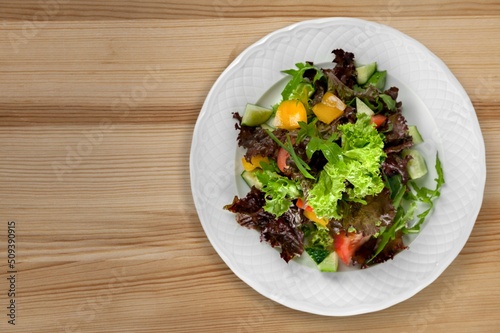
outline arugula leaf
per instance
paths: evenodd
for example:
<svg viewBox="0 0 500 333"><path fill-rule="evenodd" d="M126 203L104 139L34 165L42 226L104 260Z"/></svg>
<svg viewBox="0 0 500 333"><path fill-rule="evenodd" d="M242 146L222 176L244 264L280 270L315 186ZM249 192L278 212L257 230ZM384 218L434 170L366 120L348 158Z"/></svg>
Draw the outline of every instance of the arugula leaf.
<svg viewBox="0 0 500 333"><path fill-rule="evenodd" d="M263 207L265 211L275 215L277 218L289 209L292 203L291 200L296 199L301 195L300 187L296 182L267 169L268 170L259 170L254 173L258 179L263 185L262 191L266 194L266 203Z"/></svg>
<svg viewBox="0 0 500 333"><path fill-rule="evenodd" d="M436 162L435 167L437 174L438 178L435 178L436 186L434 190L429 189L424 187L420 187L414 182L410 182L412 189L415 190L415 195L417 200L423 203L428 204L428 208L422 212L417 215L418 221L411 227L407 228L407 232L414 233L418 233L421 226L432 209L434 204L433 201L436 198L440 196L440 190L442 186L445 182L441 162L438 155L436 155Z"/></svg>
<svg viewBox="0 0 500 333"><path fill-rule="evenodd" d="M413 219L415 210L417 205L414 201L406 212L401 205L397 211L392 225L379 234L378 238L380 239L376 250L372 257L366 262L369 263L378 255L382 252L388 243L396 238L396 233L401 230L405 231L405 227L407 223Z"/></svg>
<svg viewBox="0 0 500 333"><path fill-rule="evenodd" d="M261 169L265 171L275 172L278 173L279 171L279 169L277 165L277 162L272 159L270 159L266 162L267 161L261 161L260 164Z"/></svg>
<svg viewBox="0 0 500 333"><path fill-rule="evenodd" d="M393 98L392 100L392 97L386 94L380 94L379 96L387 106L390 111L394 111L396 107L396 100L395 102Z"/></svg>
<svg viewBox="0 0 500 333"><path fill-rule="evenodd" d="M307 137L313 138L318 136L318 130L316 126L316 124L318 120L319 119L315 118L310 123L300 122L299 121L300 129L297 134L296 144L297 142L297 144L301 142Z"/></svg>
<svg viewBox="0 0 500 333"><path fill-rule="evenodd" d="M323 75L321 71L315 66L311 64L307 63L297 63L296 65L297 69L291 69L282 71L282 72L292 76L292 77L283 90L281 95L282 95L283 100L291 99L292 94L294 98L299 99L303 98L305 93L308 95L307 98L311 95L314 90L314 82L320 79ZM316 72L312 82L304 82L304 75L307 70L315 70ZM298 95L301 98L297 98Z"/></svg>
<svg viewBox="0 0 500 333"><path fill-rule="evenodd" d="M435 168L438 176L435 180L437 186L432 190L424 187L420 187L414 182L410 182L411 186L415 193L410 191L406 192L406 187L402 183L400 175L392 177L385 181L391 191L394 206L397 210L393 223L389 228L380 233L378 246L374 254L367 263L372 261L377 255L381 253L390 240L394 240L398 231L402 231L404 234L411 233L418 233L422 224L432 209L434 204L434 199L440 196L440 189L445 182L443 170L438 155L436 155L436 163ZM427 209L417 215L418 221L412 226L408 228L408 223L414 219L416 211L418 207L418 203L423 203L428 205ZM404 203L408 206L407 210L403 207Z"/></svg>
<svg viewBox="0 0 500 333"><path fill-rule="evenodd" d="M306 155L310 160L312 156L316 151L321 151L327 160L328 162L335 163L341 158L342 153L342 149L333 141L336 139L336 135L332 135L328 140L324 140L318 137L312 137L306 147Z"/></svg>
<svg viewBox="0 0 500 333"><path fill-rule="evenodd" d="M309 165L298 156L297 155L294 150L293 145L290 138L288 134L287 135L287 140L286 144L282 143L270 130L265 130L266 132L272 139L274 141L282 148L286 150L290 155L292 159L297 166L299 170L304 176L305 177L311 179L316 179L306 170L310 170L310 169Z"/></svg>
<svg viewBox="0 0 500 333"><path fill-rule="evenodd" d="M399 207L402 199L407 192L407 188L404 184L402 180L402 175L398 174L389 178L387 177L385 173L383 175L384 179L385 187L387 187L389 190L391 194L391 198L393 201L393 206L395 207Z"/></svg>
<svg viewBox="0 0 500 333"><path fill-rule="evenodd" d="M297 100L301 101L303 105L307 108L309 104L309 97L313 94L315 89L312 84L304 82L300 82L297 86L288 97L287 99L293 100Z"/></svg>
<svg viewBox="0 0 500 333"><path fill-rule="evenodd" d="M406 234L407 232L406 226L408 222L414 219L415 211L417 207L417 203L413 201L409 204L409 208L405 212L405 210L401 205L397 210L396 215L391 226L382 231L378 236L379 240L380 239L376 250L372 257L366 262L369 263L378 255L382 252L388 243L396 238L396 234L400 231Z"/></svg>

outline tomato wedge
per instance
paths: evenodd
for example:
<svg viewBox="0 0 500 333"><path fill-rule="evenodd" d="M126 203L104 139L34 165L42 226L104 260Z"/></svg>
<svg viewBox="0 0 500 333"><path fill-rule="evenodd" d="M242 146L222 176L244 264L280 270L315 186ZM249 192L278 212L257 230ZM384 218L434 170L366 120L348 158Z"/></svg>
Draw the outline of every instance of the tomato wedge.
<svg viewBox="0 0 500 333"><path fill-rule="evenodd" d="M277 161L277 165L281 172L285 172L285 170L288 166L287 165L287 160L290 156L290 155L285 149L281 148L280 148L278 152Z"/></svg>
<svg viewBox="0 0 500 333"><path fill-rule="evenodd" d="M340 258L346 265L350 264L352 257L362 244L364 244L371 236L364 236L359 233L347 233L343 230L334 236L334 244L335 250Z"/></svg>
<svg viewBox="0 0 500 333"><path fill-rule="evenodd" d="M371 122L375 124L376 128L377 128L383 124L386 121L387 117L383 115L377 114L378 115L373 115L371 118Z"/></svg>

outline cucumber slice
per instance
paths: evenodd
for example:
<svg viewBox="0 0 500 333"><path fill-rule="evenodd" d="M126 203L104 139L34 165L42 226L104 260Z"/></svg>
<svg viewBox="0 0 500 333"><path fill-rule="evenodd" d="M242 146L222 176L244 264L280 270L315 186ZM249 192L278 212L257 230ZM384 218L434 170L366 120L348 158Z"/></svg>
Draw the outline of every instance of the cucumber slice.
<svg viewBox="0 0 500 333"><path fill-rule="evenodd" d="M268 120L260 125L262 129L271 131L272 133L275 129L276 131L276 126L275 128L274 123L275 117L273 116L271 116Z"/></svg>
<svg viewBox="0 0 500 333"><path fill-rule="evenodd" d="M405 149L402 154L403 154L403 157L410 155L412 160L408 161L407 168L408 173L411 179L416 179L420 178L426 174L427 174L427 170L426 163L423 157L420 152L414 149Z"/></svg>
<svg viewBox="0 0 500 333"><path fill-rule="evenodd" d="M374 115L374 111L369 108L362 100L357 97L356 98L356 109L358 114L360 114L362 113L367 115L371 117L372 116Z"/></svg>
<svg viewBox="0 0 500 333"><path fill-rule="evenodd" d="M271 116L273 112L272 110L253 104L247 103L242 119L242 125L249 126L253 127L261 124L266 122Z"/></svg>
<svg viewBox="0 0 500 333"><path fill-rule="evenodd" d="M245 171L242 172L241 176L245 182L250 188L253 186L254 186L258 189L262 189L263 186L261 182L259 181L254 172L245 170Z"/></svg>
<svg viewBox="0 0 500 333"><path fill-rule="evenodd" d="M377 71L370 77L366 83L366 85L371 85L375 86L378 90L383 91L385 87L386 79L387 75L387 71L383 70L385 71Z"/></svg>
<svg viewBox="0 0 500 333"><path fill-rule="evenodd" d="M336 272L338 268L338 256L336 252L335 251L331 253L330 253L328 257L327 257L319 264L318 265L319 270L322 272Z"/></svg>
<svg viewBox="0 0 500 333"><path fill-rule="evenodd" d="M415 145L420 143L424 142L424 141L416 126L415 125L412 125L408 126L408 133L412 138Z"/></svg>
<svg viewBox="0 0 500 333"><path fill-rule="evenodd" d="M260 125L264 130L274 131L277 128L270 126L267 122Z"/></svg>
<svg viewBox="0 0 500 333"><path fill-rule="evenodd" d="M365 84L377 69L377 64L376 62L372 62L372 63L358 67L356 68L357 76L357 83L360 85Z"/></svg>

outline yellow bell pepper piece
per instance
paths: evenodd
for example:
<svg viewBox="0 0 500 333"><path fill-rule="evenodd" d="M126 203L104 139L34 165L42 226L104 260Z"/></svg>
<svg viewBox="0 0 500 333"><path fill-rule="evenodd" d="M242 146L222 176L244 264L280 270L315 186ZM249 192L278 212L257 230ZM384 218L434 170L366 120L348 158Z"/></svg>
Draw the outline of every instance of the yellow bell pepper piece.
<svg viewBox="0 0 500 333"><path fill-rule="evenodd" d="M263 156L258 155L252 157L250 162L248 162L243 156L242 160L242 164L245 170L248 171L252 171L258 168L261 168L260 162L262 162L269 163L269 159L267 157L263 157Z"/></svg>
<svg viewBox="0 0 500 333"><path fill-rule="evenodd" d="M304 210L304 216L310 220L319 224L324 225L322 226L327 226L327 225L329 221L328 220L324 218L320 218L312 211Z"/></svg>
<svg viewBox="0 0 500 333"><path fill-rule="evenodd" d="M303 122L307 123L307 114L306 109L303 103L298 100L287 100L282 102L281 102L277 109L274 122L275 127L288 130L291 130L300 128L299 122Z"/></svg>
<svg viewBox="0 0 500 333"><path fill-rule="evenodd" d="M342 115L346 107L345 103L336 96L330 92L324 94L321 102L313 106L312 110L319 120L327 124L329 124Z"/></svg>
<svg viewBox="0 0 500 333"><path fill-rule="evenodd" d="M327 92L323 95L322 99L322 103L332 107L336 107L338 109L342 111L344 111L346 107L346 104L338 97L332 93L331 92Z"/></svg>
<svg viewBox="0 0 500 333"><path fill-rule="evenodd" d="M327 124L333 123L332 122L343 114L343 111L340 110L335 107L332 107L327 105L323 103L317 103L319 104L314 105L312 109L313 113L316 115L319 120Z"/></svg>

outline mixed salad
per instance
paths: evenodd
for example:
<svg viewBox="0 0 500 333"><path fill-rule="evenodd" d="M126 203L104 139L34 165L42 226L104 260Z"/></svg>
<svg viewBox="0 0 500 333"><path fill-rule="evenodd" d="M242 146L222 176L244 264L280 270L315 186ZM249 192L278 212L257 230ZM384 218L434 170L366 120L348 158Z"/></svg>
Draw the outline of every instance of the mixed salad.
<svg viewBox="0 0 500 333"><path fill-rule="evenodd" d="M245 148L242 177L251 189L245 197L237 198L223 208L236 214L236 220L240 225L260 231L261 239L280 250L281 257L287 262L306 253L317 265L321 271L337 271L339 259L346 265L356 265L362 268L391 259L407 247L403 241L403 235L418 232L430 212L444 182L443 172L438 155L435 166L437 176L434 189L419 186L415 180L427 174L426 162L416 146L423 140L416 126L408 125L402 113L402 104L398 99L398 87L385 88L387 72L377 68L376 62L359 66L354 60L354 54L340 49L334 49L334 68L321 68L309 62L295 64L297 68L283 71L290 77L281 94L281 101L270 107L248 104L242 116L235 112L238 146Z"/></svg>

